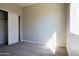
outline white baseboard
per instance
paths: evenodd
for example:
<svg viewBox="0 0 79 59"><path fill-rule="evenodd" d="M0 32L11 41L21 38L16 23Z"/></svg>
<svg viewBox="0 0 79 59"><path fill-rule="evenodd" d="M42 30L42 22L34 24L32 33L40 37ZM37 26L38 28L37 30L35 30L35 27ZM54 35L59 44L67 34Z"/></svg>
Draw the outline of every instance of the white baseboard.
<svg viewBox="0 0 79 59"><path fill-rule="evenodd" d="M25 40L20 40L22 42Z"/></svg>
<svg viewBox="0 0 79 59"><path fill-rule="evenodd" d="M20 40L22 41L32 43L38 44L45 45L44 43L38 42L27 40Z"/></svg>
<svg viewBox="0 0 79 59"><path fill-rule="evenodd" d="M27 40L21 40L22 42L26 42L38 44L45 45L45 43L38 42ZM67 47L64 45L56 45L59 47Z"/></svg>
<svg viewBox="0 0 79 59"><path fill-rule="evenodd" d="M67 47L64 45L57 45L57 47Z"/></svg>

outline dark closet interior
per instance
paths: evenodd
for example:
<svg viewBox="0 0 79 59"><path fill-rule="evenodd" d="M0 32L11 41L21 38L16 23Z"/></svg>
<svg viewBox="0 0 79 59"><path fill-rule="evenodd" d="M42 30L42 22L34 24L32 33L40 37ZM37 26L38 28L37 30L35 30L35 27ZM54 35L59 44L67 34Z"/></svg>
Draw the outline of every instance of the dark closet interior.
<svg viewBox="0 0 79 59"><path fill-rule="evenodd" d="M1 10L0 11L0 44L8 44L8 12Z"/></svg>

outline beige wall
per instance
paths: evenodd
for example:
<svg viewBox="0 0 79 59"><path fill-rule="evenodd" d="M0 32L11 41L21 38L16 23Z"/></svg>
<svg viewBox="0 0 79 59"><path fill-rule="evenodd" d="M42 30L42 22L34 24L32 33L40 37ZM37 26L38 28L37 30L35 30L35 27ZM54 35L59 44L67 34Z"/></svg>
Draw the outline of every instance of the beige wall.
<svg viewBox="0 0 79 59"><path fill-rule="evenodd" d="M46 44L52 37L55 31L56 33L57 31L57 46L65 46L66 44L66 4L57 4L59 3L55 4L51 3L53 4L36 4L26 7L24 7L23 12L24 16L23 25L23 35L24 41L27 41L35 43Z"/></svg>
<svg viewBox="0 0 79 59"><path fill-rule="evenodd" d="M9 4L11 3L0 3L0 9L3 10L10 12L9 11L16 13L20 16L21 16L21 20L20 25L21 26L20 29L21 30L20 33L21 31L20 37L22 41L23 39L23 9L15 4L11 4L13 3Z"/></svg>
<svg viewBox="0 0 79 59"><path fill-rule="evenodd" d="M6 10L7 11L11 11L16 13L20 15L20 13L21 15L23 11L21 7L17 6L16 4L10 3L0 3L0 9Z"/></svg>

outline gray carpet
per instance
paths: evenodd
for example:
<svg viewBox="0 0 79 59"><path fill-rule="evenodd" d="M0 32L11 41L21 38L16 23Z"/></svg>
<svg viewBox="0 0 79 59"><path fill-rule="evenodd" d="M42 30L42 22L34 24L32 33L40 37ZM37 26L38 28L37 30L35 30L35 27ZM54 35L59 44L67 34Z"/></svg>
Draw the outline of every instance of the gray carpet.
<svg viewBox="0 0 79 59"><path fill-rule="evenodd" d="M57 54L53 54L51 50L45 46L31 43L26 42L28 43L24 42L19 42L21 43L17 43L12 45L7 46L9 45L1 45L0 48L0 56L48 56L61 55L67 55L67 53L65 49L64 47L64 49L60 49L61 52L59 54L57 51ZM64 53L61 53L62 52Z"/></svg>

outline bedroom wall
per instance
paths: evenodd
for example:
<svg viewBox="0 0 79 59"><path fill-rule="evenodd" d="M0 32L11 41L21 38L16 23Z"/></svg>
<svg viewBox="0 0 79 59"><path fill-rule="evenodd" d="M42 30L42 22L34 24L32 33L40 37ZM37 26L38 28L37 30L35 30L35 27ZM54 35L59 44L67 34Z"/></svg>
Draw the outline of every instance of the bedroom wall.
<svg viewBox="0 0 79 59"><path fill-rule="evenodd" d="M66 44L66 29L67 23L66 25L67 20L66 17L67 19L66 14L66 4L64 4L56 3L58 4L54 3L47 4L49 3L46 4L34 4L30 6L26 7L23 8L23 15L24 13L23 17L24 15L23 19L24 17L23 24L23 33L24 41L35 43L42 44L46 44L52 37L55 32L57 32L57 38L56 36L57 40L56 38L57 46L64 46L65 48Z"/></svg>
<svg viewBox="0 0 79 59"><path fill-rule="evenodd" d="M66 47L67 47L67 51L68 51L68 53L70 56L79 56L79 52L78 52L79 51L79 46L78 45L79 45L79 16L78 15L79 15L79 4L75 4L75 3L70 4L70 7L68 6L68 19L67 19L67 40L66 43L67 44ZM71 14L69 15L69 13ZM70 11L69 11L70 8ZM69 17L70 16L70 17Z"/></svg>

